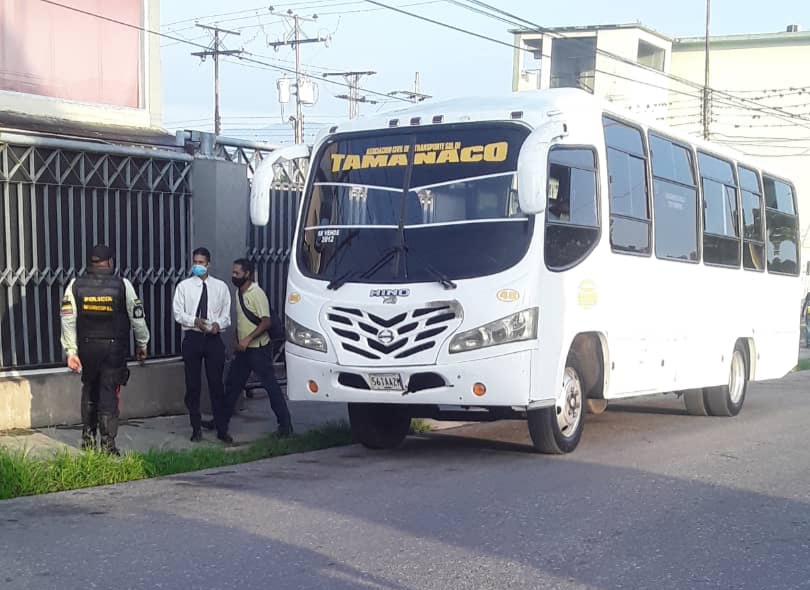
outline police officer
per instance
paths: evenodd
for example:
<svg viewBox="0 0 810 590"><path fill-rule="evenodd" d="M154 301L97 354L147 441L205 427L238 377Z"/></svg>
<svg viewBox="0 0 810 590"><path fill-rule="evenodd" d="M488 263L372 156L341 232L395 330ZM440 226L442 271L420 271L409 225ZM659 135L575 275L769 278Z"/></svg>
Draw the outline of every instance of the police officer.
<svg viewBox="0 0 810 590"><path fill-rule="evenodd" d="M115 456L119 454L115 444L118 426L120 386L126 384L129 374L126 363L129 348L130 328L135 332L136 358L141 364L146 359L149 331L145 321L143 307L128 279L117 277L113 265L113 249L100 243L92 248L87 273L69 283L65 292L61 310L62 335L61 342L67 356L67 366L74 372L81 373L82 389L81 411L83 424L82 437L82 450L95 448L97 427L100 432L100 449Z"/></svg>

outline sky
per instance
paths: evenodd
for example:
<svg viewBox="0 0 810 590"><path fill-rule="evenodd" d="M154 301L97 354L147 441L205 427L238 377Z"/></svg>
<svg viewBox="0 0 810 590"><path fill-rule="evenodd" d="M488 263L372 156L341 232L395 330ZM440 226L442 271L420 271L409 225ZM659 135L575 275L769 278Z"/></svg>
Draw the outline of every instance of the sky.
<svg viewBox="0 0 810 590"><path fill-rule="evenodd" d="M240 32L223 38L226 49L244 49L252 63L229 57L220 61L220 108L223 126L222 135L275 143L291 143L293 136L291 124L283 122L295 112L293 102L285 106L283 119L275 82L286 73L271 67L294 69L294 52L287 46L276 51L266 43L285 39L291 32L290 19L279 16L292 11L304 17L318 16L317 20L302 22L303 33L310 38L325 37L329 41L301 45L302 68L318 85L318 103L304 108L305 140L310 140L320 127L348 118L348 102L334 97L348 90L327 80L344 82L341 77L322 78L323 72L350 71L374 71L378 73L360 80L366 96L381 103L359 105L362 116L407 104L374 94L413 89L415 73L419 71L422 92L438 99L467 95L488 95L511 92L514 49L388 10L364 0L282 0L271 5L257 0L161 0L161 32L202 45L211 44L211 34L195 26L195 21ZM673 38L704 35L706 0L655 2L648 0L574 0L551 2L543 0L488 0L488 4L544 27L593 25L639 22ZM213 63L189 55L202 49L180 41L161 38L164 127L169 130L184 129L213 130ZM810 2L806 0L770 0L765 3L745 3L739 0L711 0L711 35L781 32L790 24L799 24L802 30L810 30ZM468 9L475 0L379 0L385 4L511 44L511 25Z"/></svg>

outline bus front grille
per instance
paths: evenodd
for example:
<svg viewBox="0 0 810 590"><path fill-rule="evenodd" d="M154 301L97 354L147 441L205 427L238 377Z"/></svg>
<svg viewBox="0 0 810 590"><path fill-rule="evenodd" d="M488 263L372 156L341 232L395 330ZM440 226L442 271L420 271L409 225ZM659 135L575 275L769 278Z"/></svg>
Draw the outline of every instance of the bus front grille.
<svg viewBox="0 0 810 590"><path fill-rule="evenodd" d="M460 305L453 301L433 303L407 310L398 309L384 312L352 307L334 306L326 311L326 323L333 339L349 360L366 364L372 361L422 362L427 353L434 357L441 343L460 325L462 318Z"/></svg>

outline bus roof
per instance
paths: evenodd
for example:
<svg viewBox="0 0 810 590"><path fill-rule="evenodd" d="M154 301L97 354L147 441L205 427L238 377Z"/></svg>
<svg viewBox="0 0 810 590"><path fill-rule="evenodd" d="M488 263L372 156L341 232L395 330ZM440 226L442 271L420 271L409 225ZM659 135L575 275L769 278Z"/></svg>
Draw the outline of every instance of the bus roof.
<svg viewBox="0 0 810 590"><path fill-rule="evenodd" d="M691 143L697 148L734 160L749 166L779 173L779 168L771 162L766 163L728 147L690 135L669 126L651 117L632 112L616 104L595 96L583 90L572 88L559 88L542 90L517 92L492 96L472 96L420 103L374 115L351 120L345 120L323 129L315 140L316 145L333 133L381 130L393 127L410 127L414 119L420 119L415 125L433 125L440 116L440 124L519 120L535 128L553 114L559 114L570 123L576 120L575 115L585 110L608 114L656 131L673 139Z"/></svg>

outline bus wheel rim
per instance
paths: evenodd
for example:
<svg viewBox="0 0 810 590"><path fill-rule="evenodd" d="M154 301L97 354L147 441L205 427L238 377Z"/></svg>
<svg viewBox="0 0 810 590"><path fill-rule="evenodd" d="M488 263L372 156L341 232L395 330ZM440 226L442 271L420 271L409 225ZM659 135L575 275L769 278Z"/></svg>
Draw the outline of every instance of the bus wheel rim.
<svg viewBox="0 0 810 590"><path fill-rule="evenodd" d="M583 407L583 398L581 382L578 375L574 369L566 366L562 389L562 394L558 402L557 409L557 422L559 430L563 436L570 437L575 433L582 417Z"/></svg>
<svg viewBox="0 0 810 590"><path fill-rule="evenodd" d="M736 405L741 401L744 392L745 382L745 364L743 356L741 352L737 350L733 353L729 382L729 393L730 401Z"/></svg>

